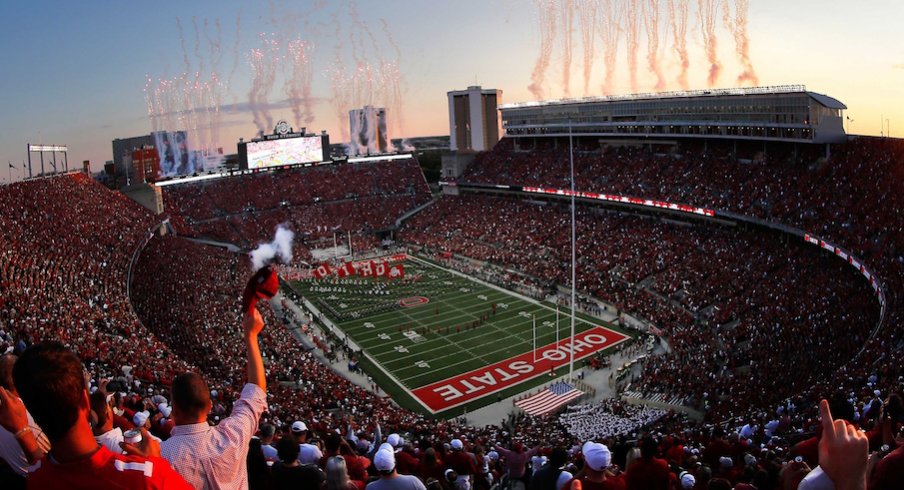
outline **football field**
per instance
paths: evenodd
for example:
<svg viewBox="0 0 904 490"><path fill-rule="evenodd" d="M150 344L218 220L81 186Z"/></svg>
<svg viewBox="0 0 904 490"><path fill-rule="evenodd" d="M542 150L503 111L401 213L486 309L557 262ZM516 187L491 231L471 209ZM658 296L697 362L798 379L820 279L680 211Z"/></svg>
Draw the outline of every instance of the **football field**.
<svg viewBox="0 0 904 490"><path fill-rule="evenodd" d="M554 305L538 302L483 283L418 258L408 257L403 263L405 277L401 279L362 277L307 279L293 283L294 287L365 352L362 365L401 406L424 413L449 415L476 408L547 382L552 370L561 375L567 372L571 349L574 349L575 371L581 368L580 360L630 339L623 330L582 314L575 321L575 341L569 340L570 322L569 309L558 314Z"/></svg>

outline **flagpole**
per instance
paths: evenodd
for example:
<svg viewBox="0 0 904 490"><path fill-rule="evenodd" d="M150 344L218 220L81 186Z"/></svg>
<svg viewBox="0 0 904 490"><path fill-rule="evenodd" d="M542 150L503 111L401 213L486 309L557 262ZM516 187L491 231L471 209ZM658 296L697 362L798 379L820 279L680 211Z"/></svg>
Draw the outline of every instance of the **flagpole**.
<svg viewBox="0 0 904 490"><path fill-rule="evenodd" d="M334 254L336 263L338 263L338 254L337 235L334 231Z"/></svg>
<svg viewBox="0 0 904 490"><path fill-rule="evenodd" d="M571 299L571 317L570 342L569 379L573 381L574 361L575 314L576 278L576 243L575 202L575 186L574 169L573 146L573 138L572 123L569 119L569 145L571 181L571 211L572 245L572 258L571 263L572 269L571 280L572 284Z"/></svg>
<svg viewBox="0 0 904 490"><path fill-rule="evenodd" d="M559 305L557 301L556 308L556 322L555 326L556 332L556 345L558 348L559 338Z"/></svg>
<svg viewBox="0 0 904 490"><path fill-rule="evenodd" d="M348 234L349 256L351 261L353 259L353 255L352 240L350 231L349 229Z"/></svg>
<svg viewBox="0 0 904 490"><path fill-rule="evenodd" d="M8 169L9 179L9 183L12 183L11 171L13 167L11 163L12 162L8 160Z"/></svg>

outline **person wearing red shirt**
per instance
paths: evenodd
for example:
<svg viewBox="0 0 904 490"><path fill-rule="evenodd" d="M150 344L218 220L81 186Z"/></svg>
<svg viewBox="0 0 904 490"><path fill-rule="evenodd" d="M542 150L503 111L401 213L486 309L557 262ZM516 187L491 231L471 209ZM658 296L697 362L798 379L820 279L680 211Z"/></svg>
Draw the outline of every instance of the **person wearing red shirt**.
<svg viewBox="0 0 904 490"><path fill-rule="evenodd" d="M27 427L26 407L45 432L51 443L51 451L42 457L32 468L26 480L28 488L38 489L47 488L86 489L100 488L125 489L141 488L154 489L187 489L191 488L159 454L159 445L152 440L146 430L142 430L142 447L149 453L147 457L115 454L97 443L88 421L91 407L83 373L84 369L78 357L58 342L42 342L27 349L17 361L12 374L22 400L13 397L4 389L0 387L0 423L8 430L14 433L30 459L38 459L41 451L35 451L35 442Z"/></svg>
<svg viewBox="0 0 904 490"><path fill-rule="evenodd" d="M451 442L451 450L448 454L445 459L446 466L454 471L458 476L458 484L465 490L469 490L473 482L473 477L477 472L476 466L473 458L471 454L464 450L463 442L459 439L453 439Z"/></svg>
<svg viewBox="0 0 904 490"><path fill-rule="evenodd" d="M668 464L664 459L656 458L657 444L652 438L645 438L641 444L641 457L634 460L627 469L626 474L627 490L668 490L670 482L670 473Z"/></svg>

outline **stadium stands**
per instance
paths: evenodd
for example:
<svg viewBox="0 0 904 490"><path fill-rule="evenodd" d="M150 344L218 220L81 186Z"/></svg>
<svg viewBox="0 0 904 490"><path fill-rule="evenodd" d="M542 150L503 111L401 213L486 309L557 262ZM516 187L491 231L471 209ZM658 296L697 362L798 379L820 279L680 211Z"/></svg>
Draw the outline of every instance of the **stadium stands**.
<svg viewBox="0 0 904 490"><path fill-rule="evenodd" d="M333 234L352 232L353 246L362 249L375 245L373 231L387 229L405 212L429 201L429 189L416 161L408 160L320 166L232 177L197 183L164 187L164 198L174 215L173 222L181 234L206 237L247 247L269 238L278 224L285 223L297 232L304 247L320 243L332 246ZM302 247L297 258L309 261L309 256Z"/></svg>
<svg viewBox="0 0 904 490"><path fill-rule="evenodd" d="M753 229L667 223L653 218L580 208L578 286L591 294L654 323L668 336L671 354L648 358L632 389L646 393L665 392L707 409L707 422L701 425L669 412L633 411L615 402L570 410L560 419L514 415L497 426L475 428L410 413L340 377L303 348L267 309L261 342L266 361L269 410L262 419L286 431L298 419L329 443L332 433L352 427L353 438L372 440L378 422L385 433L397 432L421 452L414 456L416 475L432 474L424 467L443 467L453 438L474 454L482 475L502 476L505 465L489 451L492 444L575 448L588 437L602 438L611 450L611 462L636 475L635 454L642 445L670 463L675 483L686 468L701 486L715 477L768 489L803 475L816 464L814 442L820 431L815 402L824 396L867 433L872 450L890 444L874 476L888 478L902 455L894 436L904 420L897 392L901 392L901 292L904 240L900 207L904 148L900 142L862 138L835 149L830 161L796 165L771 156L752 164L736 164L717 151L704 156L699 148L679 150L676 155L654 155L636 148L578 152L578 188L700 205L797 227L844 245L877 271L890 293L886 323L870 338L880 312L868 284L840 261L812 246ZM242 383L241 361L222 340L239 337L238 300L247 268L244 258L175 237L152 237L135 265L131 306L126 282L133 257L157 222L145 210L77 173L1 187L0 347L24 346L45 339L60 339L78 353L98 388L107 377L117 416L130 417L146 408L155 423L166 420L165 387L175 373L199 369L216 392L211 424L227 413ZM399 167L327 167L223 179L214 183L170 187L164 192L179 232L248 245L269 238L276 222L311 227L301 246L331 239L332 228L356 234L364 247L377 243L367 233L393 223L403 212L429 199L422 175L413 162ZM413 244L493 262L526 272L538 287L567 283L568 212L563 206L467 195L443 200L407 222L400 236ZM562 187L569 185L561 148L519 153L504 143L478 158L462 181ZM643 443L640 430L657 436L654 443ZM363 457L371 449L364 442L357 449Z"/></svg>

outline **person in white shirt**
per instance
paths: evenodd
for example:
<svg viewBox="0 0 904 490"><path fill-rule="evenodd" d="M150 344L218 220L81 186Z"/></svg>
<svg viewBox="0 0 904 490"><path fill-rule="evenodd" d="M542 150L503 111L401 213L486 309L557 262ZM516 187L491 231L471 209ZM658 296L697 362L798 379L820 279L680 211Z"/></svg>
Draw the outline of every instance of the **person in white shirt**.
<svg viewBox="0 0 904 490"><path fill-rule="evenodd" d="M172 415L175 425L169 439L160 444L161 454L186 481L197 489L248 489L247 455L251 438L257 432L260 416L267 409L265 373L258 338L264 326L260 313L255 308L243 317L244 341L247 351L247 381L238 400L234 402L231 414L214 427L207 424L212 405L209 387L198 373L183 373L173 380L171 397ZM131 454L142 454L139 450L128 444L123 447Z"/></svg>
<svg viewBox="0 0 904 490"><path fill-rule="evenodd" d="M119 454L125 454L119 443L124 441L123 433L121 428L113 428L113 416L112 409L108 401L110 396L103 390L99 389L90 395L89 400L90 400L92 415L92 428L96 441L114 453Z"/></svg>

